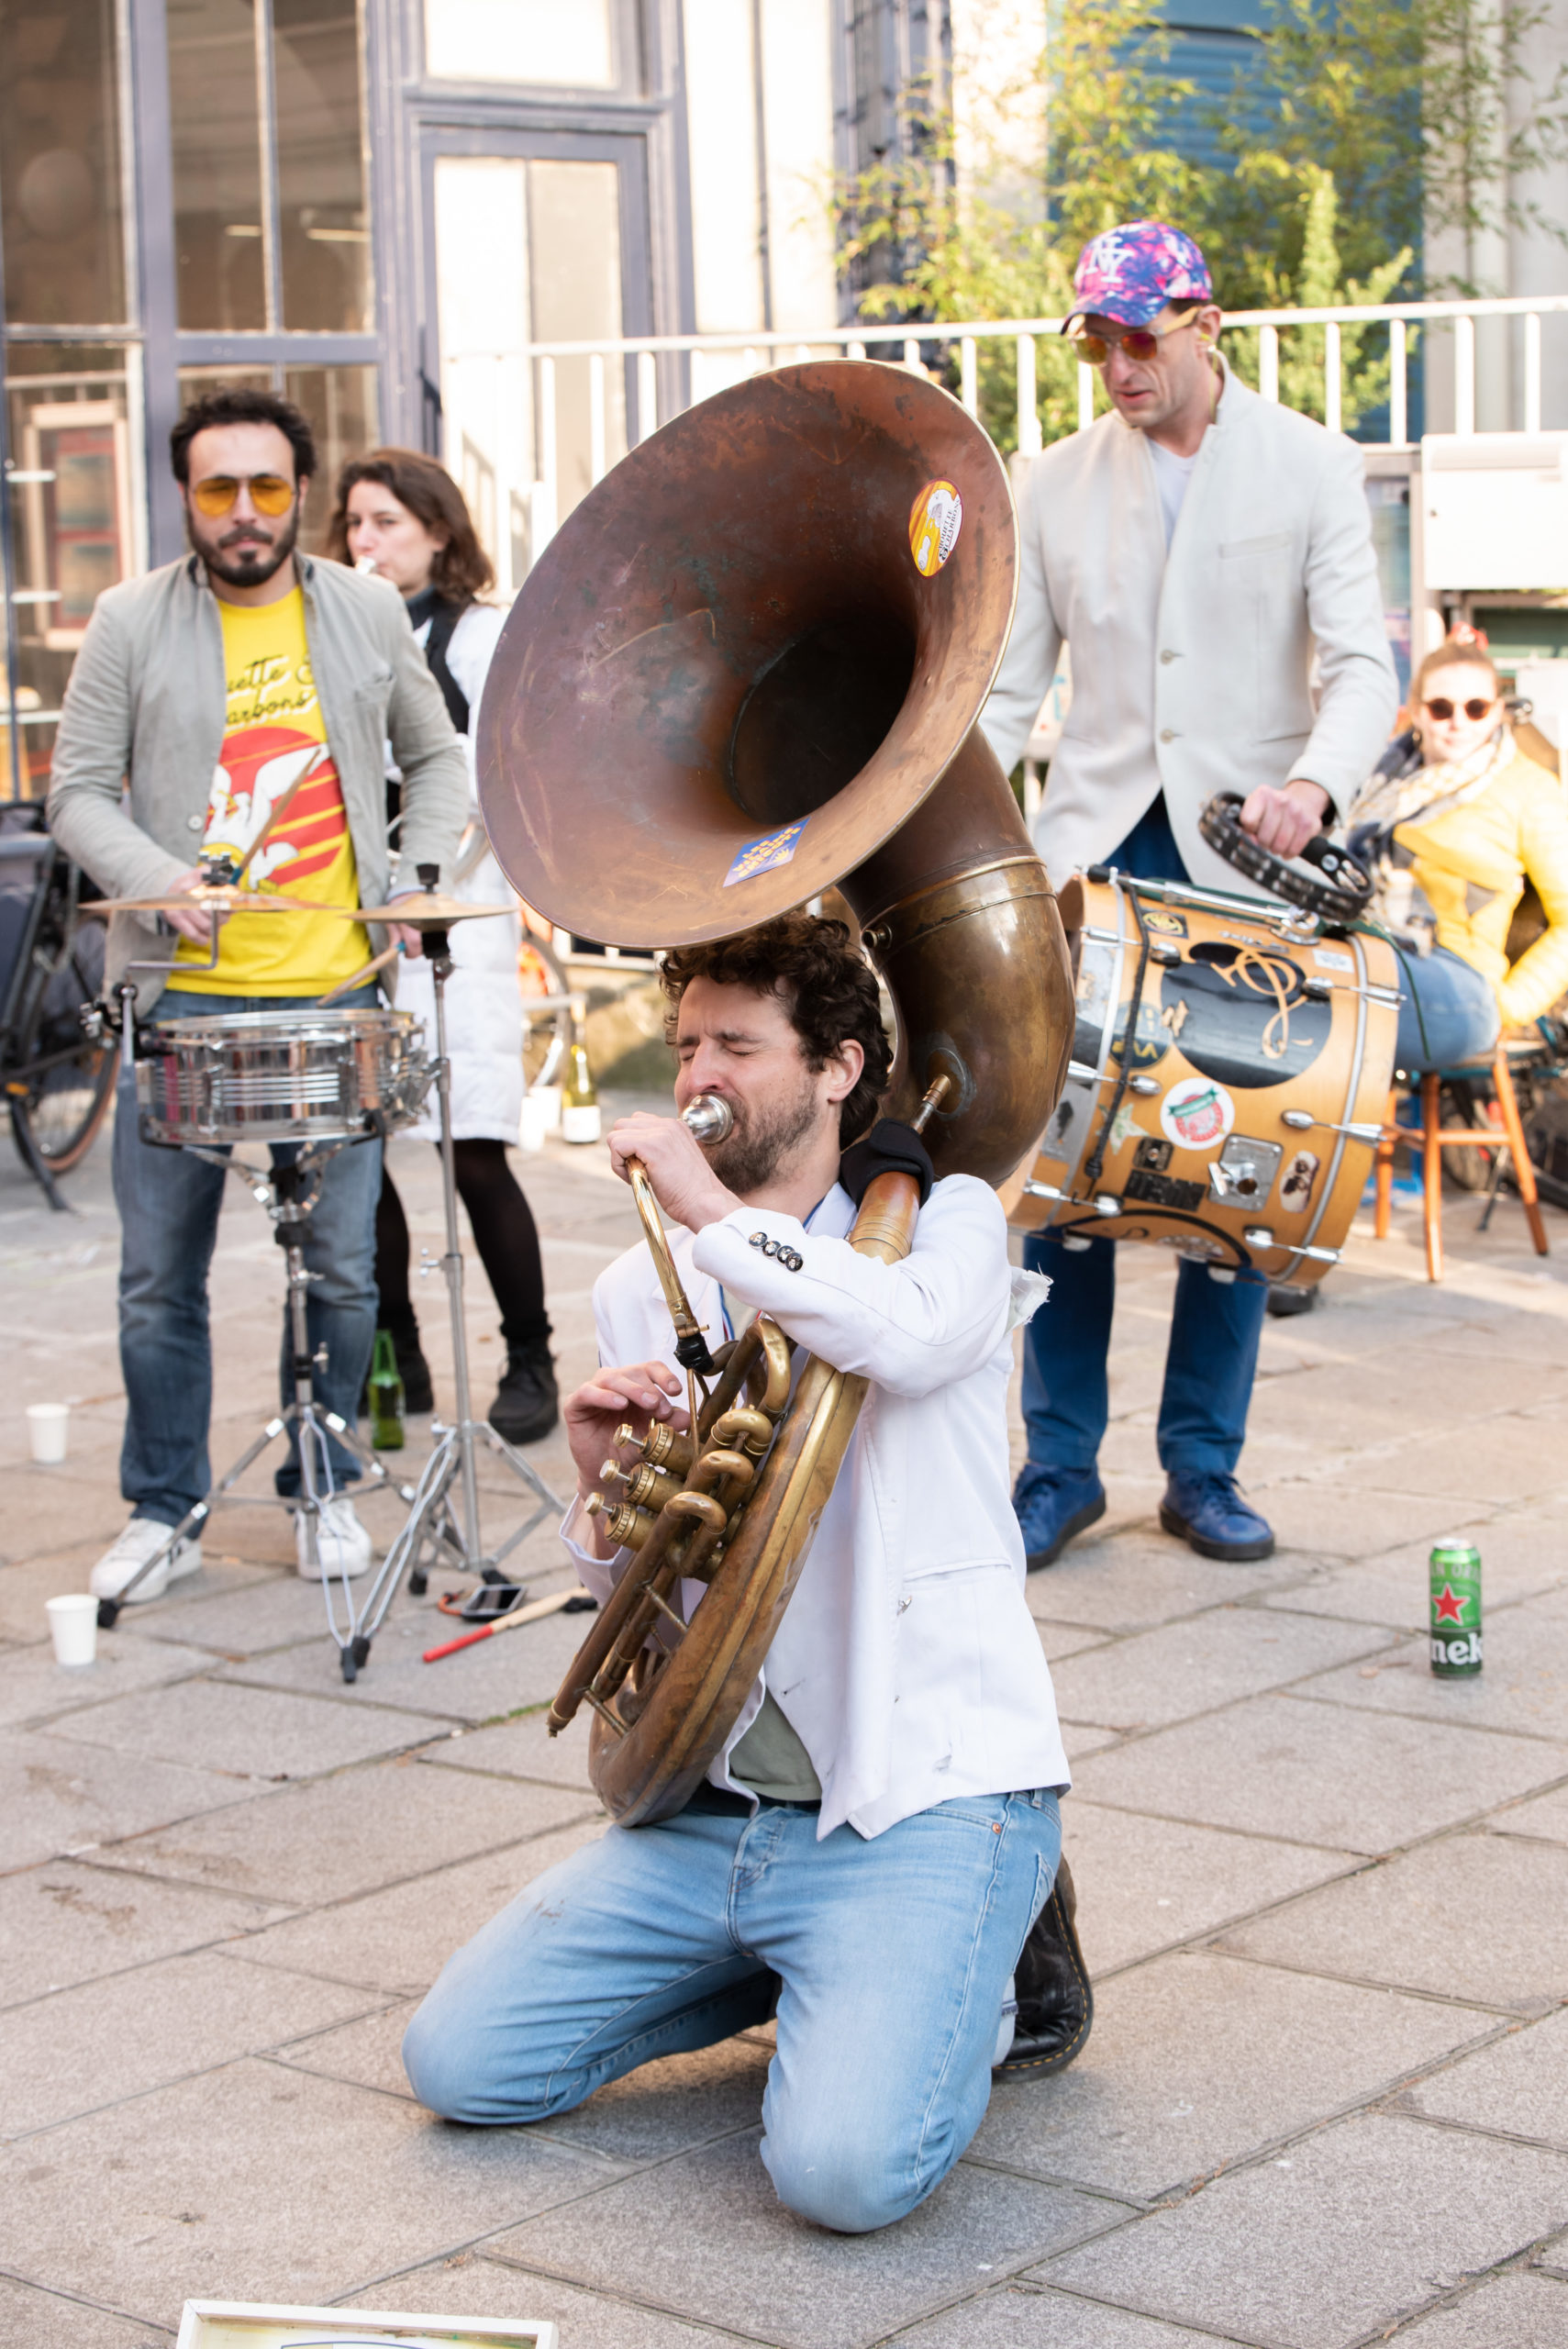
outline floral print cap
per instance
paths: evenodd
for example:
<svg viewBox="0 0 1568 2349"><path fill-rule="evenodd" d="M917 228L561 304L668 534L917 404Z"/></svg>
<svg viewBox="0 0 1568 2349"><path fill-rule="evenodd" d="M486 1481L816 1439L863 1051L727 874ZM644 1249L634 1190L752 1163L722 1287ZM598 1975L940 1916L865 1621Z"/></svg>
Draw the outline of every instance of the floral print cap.
<svg viewBox="0 0 1568 2349"><path fill-rule="evenodd" d="M1144 220L1114 227L1091 240L1081 253L1073 278L1077 306L1066 324L1085 314L1100 315L1134 328L1148 327L1168 302L1213 300L1213 284L1204 255L1194 239L1179 229L1159 221Z"/></svg>

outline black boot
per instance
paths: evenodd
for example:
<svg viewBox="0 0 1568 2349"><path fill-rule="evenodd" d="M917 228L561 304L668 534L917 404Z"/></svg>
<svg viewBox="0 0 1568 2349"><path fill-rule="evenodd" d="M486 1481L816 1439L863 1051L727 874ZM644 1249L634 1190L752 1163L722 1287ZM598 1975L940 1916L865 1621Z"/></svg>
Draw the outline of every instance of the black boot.
<svg viewBox="0 0 1568 2349"><path fill-rule="evenodd" d="M554 1368L548 1340L537 1340L523 1345L508 1344L507 1366L489 1412L489 1424L510 1444L535 1442L549 1434L558 1422L559 1400Z"/></svg>
<svg viewBox="0 0 1568 2349"><path fill-rule="evenodd" d="M1012 2080L1036 2079L1066 2067L1083 2049L1091 2030L1094 2006L1093 1992L1075 1931L1075 1891L1065 1857L1061 1862L1050 1898L1029 1933L1017 1968L1015 1981L1018 2009L1014 2041L1007 2055L995 2069L995 2077Z"/></svg>

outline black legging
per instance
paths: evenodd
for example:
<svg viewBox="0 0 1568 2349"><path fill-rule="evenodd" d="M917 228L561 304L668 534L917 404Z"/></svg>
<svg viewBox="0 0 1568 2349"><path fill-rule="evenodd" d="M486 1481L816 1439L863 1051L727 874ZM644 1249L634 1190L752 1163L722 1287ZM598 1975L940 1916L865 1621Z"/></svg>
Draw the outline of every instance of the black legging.
<svg viewBox="0 0 1568 2349"><path fill-rule="evenodd" d="M501 1316L502 1335L510 1349L549 1340L552 1330L545 1305L543 1275L539 1241L531 1211L507 1162L505 1144L497 1139L461 1139L454 1143L456 1184ZM410 1238L403 1207L385 1162L376 1219L376 1272L382 1327L411 1333L416 1322L409 1293Z"/></svg>

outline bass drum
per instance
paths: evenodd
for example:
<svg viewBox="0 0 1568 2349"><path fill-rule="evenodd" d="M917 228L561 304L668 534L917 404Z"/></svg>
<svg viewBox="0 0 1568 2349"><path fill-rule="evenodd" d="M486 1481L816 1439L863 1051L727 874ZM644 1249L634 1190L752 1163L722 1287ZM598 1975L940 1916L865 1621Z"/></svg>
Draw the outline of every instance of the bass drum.
<svg viewBox="0 0 1568 2349"><path fill-rule="evenodd" d="M1251 1266L1278 1285L1311 1286L1338 1260L1373 1160L1390 1091L1399 999L1395 954L1385 940L1270 903L1092 869L1061 893L1063 919L1077 934L1075 1041L1066 1085L1031 1167L1003 1188L1011 1223L1021 1230L1151 1242L1230 1270Z"/></svg>

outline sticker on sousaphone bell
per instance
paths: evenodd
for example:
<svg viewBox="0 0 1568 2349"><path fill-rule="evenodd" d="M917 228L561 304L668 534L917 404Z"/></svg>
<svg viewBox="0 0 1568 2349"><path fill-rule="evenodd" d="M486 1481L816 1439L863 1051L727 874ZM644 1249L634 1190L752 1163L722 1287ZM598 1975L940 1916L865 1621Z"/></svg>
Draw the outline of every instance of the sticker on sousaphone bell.
<svg viewBox="0 0 1568 2349"><path fill-rule="evenodd" d="M915 500L909 518L909 542L916 567L926 577L933 576L949 560L961 531L962 516L962 499L955 484L943 479L927 483Z"/></svg>

